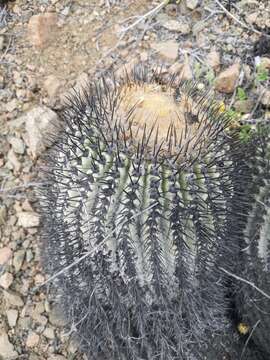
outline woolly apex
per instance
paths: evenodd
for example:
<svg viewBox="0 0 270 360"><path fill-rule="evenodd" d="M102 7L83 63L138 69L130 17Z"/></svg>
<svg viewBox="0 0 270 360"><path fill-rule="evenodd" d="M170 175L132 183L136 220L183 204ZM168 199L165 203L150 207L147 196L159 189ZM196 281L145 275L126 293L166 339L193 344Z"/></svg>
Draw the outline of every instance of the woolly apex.
<svg viewBox="0 0 270 360"><path fill-rule="evenodd" d="M42 190L41 202L43 223L42 254L45 267L49 275L55 275L55 290L66 311L66 315L80 336L84 350L95 359L100 352L110 355L110 359L200 359L202 350L211 345L208 335L222 332L226 327L227 302L224 285L218 266L226 267L236 245L228 238L224 241L227 209L234 192L235 173L242 170L235 165L235 160L243 157L242 149L235 137L224 133L229 121L216 105L189 84L176 84L173 78L163 83L160 75L138 66L131 75L111 82L103 79L82 94L73 94L62 115L64 122L62 134L55 142L46 170L47 185ZM244 172L240 182L245 182Z"/></svg>

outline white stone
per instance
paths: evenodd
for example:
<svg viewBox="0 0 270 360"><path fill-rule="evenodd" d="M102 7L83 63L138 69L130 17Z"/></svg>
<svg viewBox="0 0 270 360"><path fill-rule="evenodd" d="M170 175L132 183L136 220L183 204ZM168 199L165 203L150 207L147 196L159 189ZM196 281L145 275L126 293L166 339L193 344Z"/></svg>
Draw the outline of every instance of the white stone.
<svg viewBox="0 0 270 360"><path fill-rule="evenodd" d="M0 278L0 287L1 285L4 289L8 289L12 283L13 281L13 275L11 273L7 272L3 274Z"/></svg>
<svg viewBox="0 0 270 360"><path fill-rule="evenodd" d="M41 155L45 150L48 143L48 134L55 134L58 130L57 126L58 124L58 118L57 114L50 109L44 106L40 106L32 109L25 115L20 118L16 119L16 123L20 124L25 123L26 136L25 140L32 156L34 159Z"/></svg>
<svg viewBox="0 0 270 360"><path fill-rule="evenodd" d="M12 137L9 141L12 146L14 152L18 154L23 154L25 150L25 146L24 142L20 139L15 137Z"/></svg>
<svg viewBox="0 0 270 360"><path fill-rule="evenodd" d="M18 315L18 311L14 309L10 309L6 311L7 318L9 326L11 327L15 327L16 323L17 323Z"/></svg>
<svg viewBox="0 0 270 360"><path fill-rule="evenodd" d="M13 345L9 340L7 333L3 330L0 330L0 358L4 360L13 360L17 359L18 355L18 353L14 350L14 346Z"/></svg>
<svg viewBox="0 0 270 360"><path fill-rule="evenodd" d="M39 216L35 213L33 212L23 211L18 213L17 212L18 220L18 225L23 227L26 228L35 227L39 225Z"/></svg>

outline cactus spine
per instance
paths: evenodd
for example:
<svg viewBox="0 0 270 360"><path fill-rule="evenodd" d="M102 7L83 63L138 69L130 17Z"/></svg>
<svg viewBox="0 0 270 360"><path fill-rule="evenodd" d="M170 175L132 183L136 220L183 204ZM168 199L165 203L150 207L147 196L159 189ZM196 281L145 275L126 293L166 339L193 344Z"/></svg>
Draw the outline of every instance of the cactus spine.
<svg viewBox="0 0 270 360"><path fill-rule="evenodd" d="M239 247L228 235L228 207L233 208L232 202L236 191L234 171L246 171L236 135L225 133L229 120L215 105L189 85L176 84L172 80L161 86L157 73L152 76L139 66L130 77L114 80L113 85L104 80L81 95L74 95L63 113L65 124L61 136L56 142L46 170L48 184L42 191L44 264L48 274L52 275L66 268L56 279L57 293L81 339L83 348L92 359L103 353L113 359L199 359L207 346L212 346L206 334L222 333L228 326L226 288L219 269Z"/></svg>

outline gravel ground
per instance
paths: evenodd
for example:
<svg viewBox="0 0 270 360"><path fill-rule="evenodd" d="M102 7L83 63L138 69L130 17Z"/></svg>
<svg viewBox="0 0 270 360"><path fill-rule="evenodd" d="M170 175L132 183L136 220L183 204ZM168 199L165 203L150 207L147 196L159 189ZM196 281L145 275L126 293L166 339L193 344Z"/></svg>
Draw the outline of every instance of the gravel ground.
<svg viewBox="0 0 270 360"><path fill-rule="evenodd" d="M0 360L24 359L35 360L47 360L86 359L78 350L76 340L64 330L65 320L48 295L49 289L40 285L47 279L41 268L38 247L38 232L39 218L34 189L37 184L37 170L47 145L47 134L55 130L53 126L57 121L57 114L72 87L80 91L86 83L101 75L110 68L118 72L129 71L139 61L168 75L173 73L185 80L196 80L200 88L211 88L223 111L229 111L235 118L236 127L244 121L242 136L248 136L249 120L270 118L270 99L269 80L270 58L270 15L269 0L244 0L240 1L196 0L172 1L168 4L156 1L109 0L39 0L33 1L21 0L8 2L1 0L0 5L0 319Z"/></svg>

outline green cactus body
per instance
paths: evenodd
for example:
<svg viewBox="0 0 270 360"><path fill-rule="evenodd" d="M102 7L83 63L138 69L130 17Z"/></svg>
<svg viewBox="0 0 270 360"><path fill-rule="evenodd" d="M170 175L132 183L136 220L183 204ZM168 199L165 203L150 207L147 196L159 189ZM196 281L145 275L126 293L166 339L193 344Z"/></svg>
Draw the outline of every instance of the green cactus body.
<svg viewBox="0 0 270 360"><path fill-rule="evenodd" d="M68 318L76 327L89 358L96 358L99 353L109 354L110 359L200 359L204 348L212 344L205 334L225 331L227 324L227 308L226 289L218 268L238 247L229 238L224 241L228 221L226 215L235 191L234 181L235 159L240 157L237 138L225 132L230 120L193 87L171 82L164 86L156 80L157 75L150 76L140 67L129 77L115 81L111 86L103 80L83 96L74 95L63 113L65 124L60 138L56 141L47 171L48 185L42 190L44 265L50 275L61 273L55 278L56 288ZM266 246L263 239L261 247Z"/></svg>
<svg viewBox="0 0 270 360"><path fill-rule="evenodd" d="M248 184L246 200L248 204L249 211L245 214L246 220L239 252L239 260L235 272L244 281L236 281L236 299L240 320L249 327L249 331L248 335L252 334L251 340L261 351L265 352L266 356L270 356L270 348L269 344L270 334L270 258L269 254L270 248L270 170L270 129L269 124L258 124L256 131L253 137L253 142L249 157L246 161L248 165L251 179ZM262 292L258 291L259 288Z"/></svg>

